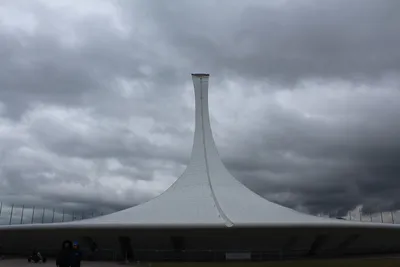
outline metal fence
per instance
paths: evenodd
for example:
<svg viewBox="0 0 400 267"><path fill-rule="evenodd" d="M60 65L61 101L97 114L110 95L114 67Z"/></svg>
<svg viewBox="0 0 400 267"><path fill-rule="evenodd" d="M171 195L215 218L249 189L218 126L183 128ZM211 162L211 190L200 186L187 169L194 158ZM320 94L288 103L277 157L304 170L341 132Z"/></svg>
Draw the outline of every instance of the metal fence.
<svg viewBox="0 0 400 267"><path fill-rule="evenodd" d="M389 211L373 213L365 213L360 210L356 211L358 212L352 211L353 212L348 212L346 216L341 217L329 215L330 214L319 215L317 216L326 217L331 217L345 220L356 221L366 222L385 223L389 223L396 224L400 223L400 220L399 211Z"/></svg>
<svg viewBox="0 0 400 267"><path fill-rule="evenodd" d="M23 224L45 223L62 222L79 220L97 217L110 213L108 212L100 212L97 210L83 210L68 208L55 208L31 205L25 205L7 204L3 202L0 202L0 225ZM391 223L395 224L400 223L400 216L397 211L373 213L374 214L366 214L360 210L356 212L349 212L346 216L339 218L346 220L368 222L372 222ZM336 216L320 215L317 216L330 217L337 217Z"/></svg>
<svg viewBox="0 0 400 267"><path fill-rule="evenodd" d="M23 224L47 223L62 222L72 221L98 217L106 214L107 213L91 210L82 210L62 208L56 208L42 207L31 205L21 205L7 204L3 202L0 202L0 225Z"/></svg>

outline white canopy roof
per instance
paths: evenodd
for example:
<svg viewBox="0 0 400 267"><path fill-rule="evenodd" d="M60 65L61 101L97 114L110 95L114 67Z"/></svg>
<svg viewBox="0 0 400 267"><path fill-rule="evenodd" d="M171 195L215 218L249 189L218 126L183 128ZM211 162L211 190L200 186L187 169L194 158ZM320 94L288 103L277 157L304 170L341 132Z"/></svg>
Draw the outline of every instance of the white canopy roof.
<svg viewBox="0 0 400 267"><path fill-rule="evenodd" d="M253 225L263 225L271 223L281 223L294 222L298 223L327 222L332 220L304 214L268 201L250 190L232 176L225 167L219 156L213 137L209 117L208 96L209 74L192 74L195 96L195 127L194 140L190 163L184 172L171 187L157 197L137 206L128 209L104 216L77 222L77 224L113 224L126 223L134 225L160 226L165 225L188 226L220 226L225 227Z"/></svg>
<svg viewBox="0 0 400 267"><path fill-rule="evenodd" d="M190 163L184 172L171 187L157 197L137 206L111 214L86 220L61 223L31 225L11 225L5 227L18 228L57 228L70 227L74 228L118 227L235 227L250 227L295 226L324 226L345 227L350 225L368 227L386 227L381 224L357 223L307 215L271 202L253 192L233 177L225 167L220 158L213 138L209 119L208 96L209 74L192 74L195 94L195 127L194 140Z"/></svg>

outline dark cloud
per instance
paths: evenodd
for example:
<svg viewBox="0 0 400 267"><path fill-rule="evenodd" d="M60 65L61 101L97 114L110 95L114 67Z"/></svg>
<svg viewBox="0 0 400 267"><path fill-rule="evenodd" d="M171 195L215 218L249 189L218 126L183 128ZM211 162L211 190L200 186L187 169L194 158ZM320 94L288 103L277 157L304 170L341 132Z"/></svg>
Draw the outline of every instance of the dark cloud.
<svg viewBox="0 0 400 267"><path fill-rule="evenodd" d="M400 143L397 137L400 132L400 125L395 118L400 112L400 108L390 104L392 97L397 98L400 92L396 90L385 90L385 92L375 92L371 90L358 91L354 85L355 91L346 92L342 97L333 101L321 94L339 93L326 89L317 96L312 97L320 101L319 105L329 105L339 108L333 112L318 112L316 117L293 110L274 108L275 112L268 111L258 116L259 124L252 131L252 139L245 133L240 139L240 156L232 156L227 160L228 166L252 188L266 196L280 192L289 192L294 195L293 203L285 203L294 206L300 203L314 212L339 209L342 213L362 203L366 211L397 209L396 182L399 172ZM312 90L303 89L296 92L296 94L310 94ZM348 106L341 106L343 101L347 102ZM381 97L375 97L377 93Z"/></svg>
<svg viewBox="0 0 400 267"><path fill-rule="evenodd" d="M160 59L157 54L164 51L155 52L151 47L143 46L141 36L134 33L125 33L114 25L112 16L102 16L96 15L71 18L60 9L49 9L44 4L35 3L33 10L24 10L29 14L34 14L35 28L34 33L27 31L13 31L0 29L0 48L2 59L0 79L2 86L0 93L0 99L6 99L7 112L9 116L16 117L20 116L34 102L79 106L85 103L86 98L107 90L114 85L114 81L121 78L127 80L161 82L165 84L164 90L159 90L158 94L163 95L168 93L168 84L177 82L175 70Z"/></svg>
<svg viewBox="0 0 400 267"><path fill-rule="evenodd" d="M333 0L321 2L312 0L293 3L285 2L273 4L273 2L251 1L245 4L238 1L208 2L207 3L180 1L174 5L168 3L154 2L150 3L152 11L157 13L155 17L160 27L160 33L168 39L172 47L178 50L185 56L192 59L198 65L220 75L236 75L259 79L276 79L281 82L298 81L305 78L313 78L376 79L389 72L398 72L400 55L397 48L400 44L400 31L397 26L400 22L397 12L400 8L400 4L396 1L338 1Z"/></svg>
<svg viewBox="0 0 400 267"><path fill-rule="evenodd" d="M26 4L21 1L5 1L0 4L0 143L0 201L88 211L101 208L110 211L134 205L160 193L180 175L188 161L193 136L194 118L194 100L190 78L190 72L202 71L211 72L210 95L211 119L215 137L223 160L236 177L258 193L281 204L314 213L328 213L341 215L360 206L367 212L399 209L400 201L397 191L400 161L399 87L400 37L398 12L400 8L398 1L323 1L309 0L290 4L285 1L212 1L200 2L176 1L172 3L140 1L90 1L80 2L40 0Z"/></svg>

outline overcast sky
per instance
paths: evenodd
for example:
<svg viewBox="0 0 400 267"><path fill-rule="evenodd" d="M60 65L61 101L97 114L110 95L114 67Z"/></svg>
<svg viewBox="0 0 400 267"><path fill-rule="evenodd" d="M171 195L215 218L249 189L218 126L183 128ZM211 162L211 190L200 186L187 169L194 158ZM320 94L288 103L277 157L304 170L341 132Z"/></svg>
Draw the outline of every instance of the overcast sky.
<svg viewBox="0 0 400 267"><path fill-rule="evenodd" d="M366 211L400 209L400 15L400 0L311 0L295 1L273 0L164 1L32 0L1 0L0 5L0 202L66 207L121 209L144 201L161 193L182 173L188 161L192 144L194 125L194 98L190 72L207 72L211 74L210 89L210 108L213 131L222 159L233 174L246 185L269 200L312 213L329 212L344 213L362 204Z"/></svg>

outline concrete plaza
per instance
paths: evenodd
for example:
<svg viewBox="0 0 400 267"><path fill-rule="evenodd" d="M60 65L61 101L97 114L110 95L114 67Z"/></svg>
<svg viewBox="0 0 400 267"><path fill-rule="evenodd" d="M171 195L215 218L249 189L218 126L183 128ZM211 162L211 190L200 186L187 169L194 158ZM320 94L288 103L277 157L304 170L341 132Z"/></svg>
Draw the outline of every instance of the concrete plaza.
<svg viewBox="0 0 400 267"><path fill-rule="evenodd" d="M394 256L390 257L384 258L374 257L370 258L342 259L311 260L268 262L215 262L199 263L192 262L184 263L186 262L176 263L172 262L168 263L164 262L154 263L133 263L127 264L111 262L82 262L82 267L109 267L124 266L169 267L241 267L245 266L256 267L318 267L322 266L329 267L334 267L341 266L345 267L349 266L354 267L366 267L385 266L389 267L400 266L400 260L398 256ZM12 259L8 260L0 260L0 267L18 267L51 266L55 266L54 260L41 264L28 263L25 259Z"/></svg>
<svg viewBox="0 0 400 267"><path fill-rule="evenodd" d="M40 263L28 263L26 259L7 259L3 260L0 260L0 266L3 267L21 267L50 266L57 266L55 265L55 261L54 259L50 259L45 263L44 264ZM149 267L152 265L148 263L131 263L127 264L114 262L93 262L87 261L89 262L82 262L81 266L84 267L109 267L120 266L144 266Z"/></svg>

